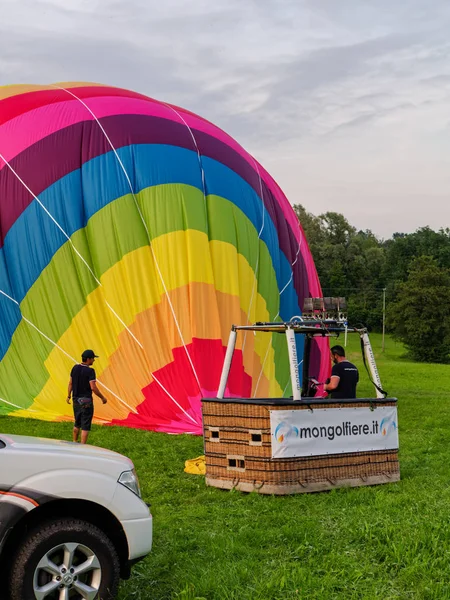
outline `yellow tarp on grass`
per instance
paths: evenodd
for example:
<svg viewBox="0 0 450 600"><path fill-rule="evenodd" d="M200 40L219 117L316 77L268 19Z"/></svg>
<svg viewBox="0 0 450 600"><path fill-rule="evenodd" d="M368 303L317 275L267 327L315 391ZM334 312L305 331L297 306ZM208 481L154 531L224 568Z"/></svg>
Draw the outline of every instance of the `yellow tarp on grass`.
<svg viewBox="0 0 450 600"><path fill-rule="evenodd" d="M205 456L203 455L196 458L185 461L185 467L184 471L190 474L205 475L206 471Z"/></svg>

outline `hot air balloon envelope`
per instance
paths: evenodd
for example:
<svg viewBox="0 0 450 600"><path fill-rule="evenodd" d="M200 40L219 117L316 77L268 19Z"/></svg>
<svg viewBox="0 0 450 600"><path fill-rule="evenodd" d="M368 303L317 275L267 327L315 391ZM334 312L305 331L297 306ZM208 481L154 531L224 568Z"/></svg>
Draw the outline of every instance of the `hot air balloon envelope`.
<svg viewBox="0 0 450 600"><path fill-rule="evenodd" d="M159 431L201 433L201 397L216 395L230 327L234 323L285 320L300 314L304 297L322 296L317 275L302 229L286 197L265 169L233 139L211 123L188 111L126 90L93 84L72 83L43 86L9 86L0 88L0 413L54 420L72 420L72 408L65 402L69 372L87 347L100 356L95 363L98 384L109 404L96 406L96 423L130 425ZM287 396L291 394L286 344L282 337L250 334L239 340L228 383L228 396ZM314 358L317 379L327 368L328 355L321 365L319 344Z"/></svg>

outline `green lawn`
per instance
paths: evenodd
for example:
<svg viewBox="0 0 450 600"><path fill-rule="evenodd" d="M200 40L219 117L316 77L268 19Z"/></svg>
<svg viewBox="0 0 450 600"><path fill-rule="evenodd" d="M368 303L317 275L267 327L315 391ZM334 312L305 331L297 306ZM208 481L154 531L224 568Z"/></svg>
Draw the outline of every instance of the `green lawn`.
<svg viewBox="0 0 450 600"><path fill-rule="evenodd" d="M202 477L183 473L185 460L202 454L202 438L187 436L174 436L119 428L95 427L90 442L129 455L137 466L145 500L151 502L154 519L154 549L151 555L135 567L132 578L121 585L119 599L158 600L173 598L189 600L197 598L245 600L294 599L379 599L409 598L429 600L450 598L450 394L449 390L450 366L417 364L404 359L402 346L388 339L385 354L380 354L381 336L373 335L372 340L383 385L390 395L399 398L399 415L401 482L384 486L336 490L326 493L280 497L272 497L206 488ZM70 439L71 425L2 417L0 421L0 431ZM360 396L373 396L372 388L362 370L357 338L351 336L350 356L361 368Z"/></svg>

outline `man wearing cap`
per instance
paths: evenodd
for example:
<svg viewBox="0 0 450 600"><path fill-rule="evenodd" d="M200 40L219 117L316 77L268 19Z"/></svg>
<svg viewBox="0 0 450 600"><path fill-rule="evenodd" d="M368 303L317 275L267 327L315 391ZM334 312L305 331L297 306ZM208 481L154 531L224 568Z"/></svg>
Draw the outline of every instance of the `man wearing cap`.
<svg viewBox="0 0 450 600"><path fill-rule="evenodd" d="M108 401L99 390L96 383L96 374L92 366L97 356L92 349L88 349L83 352L82 357L82 362L74 366L71 371L68 389L67 403L70 404L71 397L73 393L73 406L75 422L73 432L73 441L78 443L79 434L81 428L81 443L86 445L91 425L94 412L93 398L92 393L99 397L105 405Z"/></svg>

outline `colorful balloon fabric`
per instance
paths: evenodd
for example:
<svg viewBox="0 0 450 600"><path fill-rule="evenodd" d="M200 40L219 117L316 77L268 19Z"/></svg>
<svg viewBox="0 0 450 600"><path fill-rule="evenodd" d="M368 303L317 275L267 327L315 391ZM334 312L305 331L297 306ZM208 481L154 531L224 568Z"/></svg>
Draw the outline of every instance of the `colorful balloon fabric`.
<svg viewBox="0 0 450 600"><path fill-rule="evenodd" d="M288 319L301 313L304 296L321 296L319 281L303 231L286 197L265 169L225 132L191 112L127 90L87 83L68 83L44 86L24 85L0 87L0 413L55 421L72 420L72 407L66 403L68 375L84 349L91 348L100 356L95 364L99 387L108 398L108 405L96 404L96 423L122 425L175 433L201 433L201 398L216 395L231 325ZM291 396L286 340L283 335L240 333L227 389L228 396L259 397ZM322 381L328 369L327 341L323 339L315 348L313 360L316 377Z"/></svg>

